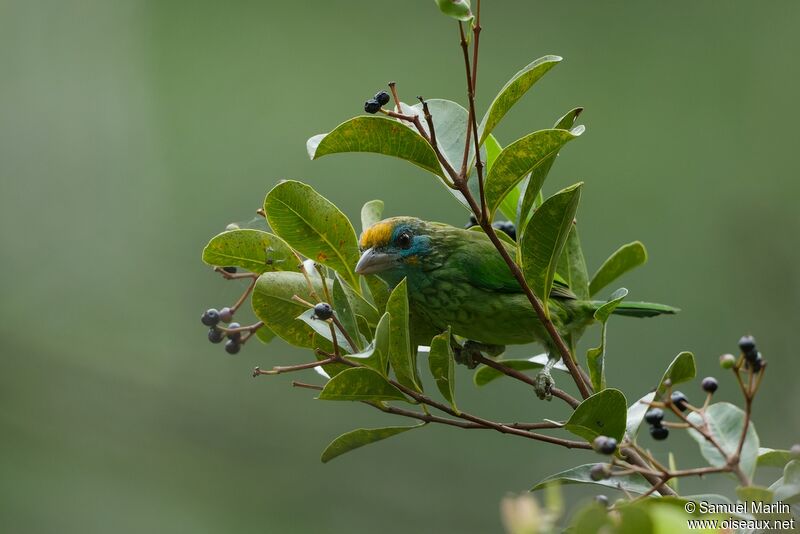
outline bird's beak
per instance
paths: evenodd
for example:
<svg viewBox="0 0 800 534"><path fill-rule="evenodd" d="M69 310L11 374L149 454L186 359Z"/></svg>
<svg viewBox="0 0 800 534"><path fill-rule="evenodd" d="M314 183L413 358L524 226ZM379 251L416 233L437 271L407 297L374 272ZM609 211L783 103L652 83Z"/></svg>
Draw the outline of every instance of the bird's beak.
<svg viewBox="0 0 800 534"><path fill-rule="evenodd" d="M396 255L377 251L373 248L369 248L363 252L355 268L355 273L362 275L372 274L382 272L391 268L396 264Z"/></svg>

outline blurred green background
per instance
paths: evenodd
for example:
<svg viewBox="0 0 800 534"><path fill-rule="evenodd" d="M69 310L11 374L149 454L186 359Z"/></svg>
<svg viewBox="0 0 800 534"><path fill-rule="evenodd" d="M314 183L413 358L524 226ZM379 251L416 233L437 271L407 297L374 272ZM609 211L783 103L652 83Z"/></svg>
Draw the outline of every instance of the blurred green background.
<svg viewBox="0 0 800 534"><path fill-rule="evenodd" d="M596 457L490 433L427 427L322 465L318 455L331 438L354 427L405 423L360 405L314 402L312 392L290 388L290 376L253 380L251 367L305 361L308 355L279 343L250 346L234 358L208 343L198 319L203 308L231 303L241 288L221 280L199 261L201 249L227 222L249 220L271 186L282 177L306 180L355 219L364 200L384 198L388 215L407 214L461 224L467 216L431 176L404 162L373 156L342 155L309 162L304 140L360 112L364 100L393 79L407 101L419 94L465 101L456 29L430 2L330 2L67 0L0 0L0 223L2 258L0 285L0 530L17 533L186 532L489 532L501 530L497 503L508 492L521 492L549 473ZM482 111L510 75L536 57L555 52L566 60L542 80L495 132L503 144L546 126L575 105L585 106L586 135L564 150L547 183L548 193L580 179L586 182L579 218L590 271L621 243L641 238L649 248L650 263L623 280L634 298L674 303L685 310L677 317L649 321L613 320L610 326L609 381L632 397L646 393L679 350L695 351L701 376L720 373L716 359L747 332L755 334L771 367L754 415L763 444L786 448L800 437L798 362L793 330L800 324L800 267L797 147L800 2L485 1L478 103ZM507 382L474 389L468 371L459 369L459 404L488 417L531 420L564 417L562 406L538 402L523 385ZM669 441L684 468L700 461L694 443L679 433ZM713 478L681 489L723 491L729 482ZM736 399L733 380L723 376L720 397ZM590 493L568 488L572 503ZM684 390L695 399L700 388L694 383ZM596 328L587 334L585 345L597 341Z"/></svg>

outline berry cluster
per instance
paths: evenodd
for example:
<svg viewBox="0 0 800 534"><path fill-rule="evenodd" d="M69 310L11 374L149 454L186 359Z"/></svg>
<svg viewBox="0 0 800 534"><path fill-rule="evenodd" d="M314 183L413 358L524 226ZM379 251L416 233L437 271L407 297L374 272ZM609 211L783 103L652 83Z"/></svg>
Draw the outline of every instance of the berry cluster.
<svg viewBox="0 0 800 534"><path fill-rule="evenodd" d="M202 324L209 327L208 338L210 342L216 344L221 343L227 336L228 340L225 344L225 350L230 354L235 354L239 352L241 348L242 335L240 330L241 326L239 323L231 322L234 312L231 308L225 307L218 311L213 308L207 310L202 314L201 319ZM227 323L227 328L220 328L220 323Z"/></svg>
<svg viewBox="0 0 800 534"><path fill-rule="evenodd" d="M502 232L509 236L512 240L516 241L516 229L514 223L507 221L497 221L492 224L493 228ZM469 222L465 225L465 229L469 229L473 227L478 226L478 221L474 215L470 215Z"/></svg>
<svg viewBox="0 0 800 534"><path fill-rule="evenodd" d="M739 341L739 347L745 359L747 367L751 369L754 373L758 373L762 370L764 363L761 353L757 351L755 339L753 336L745 335Z"/></svg>
<svg viewBox="0 0 800 534"><path fill-rule="evenodd" d="M661 424L665 415L661 408L653 408L645 413L645 420L650 426L650 433L654 440L663 440L667 438L669 434L669 429Z"/></svg>
<svg viewBox="0 0 800 534"><path fill-rule="evenodd" d="M389 102L390 98L389 94L385 91L379 91L374 97L366 101L364 107L365 112L372 114L376 113L385 105Z"/></svg>

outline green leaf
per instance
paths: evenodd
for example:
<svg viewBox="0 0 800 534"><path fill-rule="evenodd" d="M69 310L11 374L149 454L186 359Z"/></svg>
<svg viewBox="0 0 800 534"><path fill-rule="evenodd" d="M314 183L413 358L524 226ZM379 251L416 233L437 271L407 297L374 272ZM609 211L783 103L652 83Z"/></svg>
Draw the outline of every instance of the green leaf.
<svg viewBox="0 0 800 534"><path fill-rule="evenodd" d="M345 280L341 279L341 289L344 293L344 297L349 303L355 316L360 315L366 319L370 326L375 326L380 318L380 314L376 308L366 299L352 288ZM334 300L337 298L334 294Z"/></svg>
<svg viewBox="0 0 800 534"><path fill-rule="evenodd" d="M541 188L557 156L557 152L549 158L549 161L545 161L540 165L526 178L517 187L521 189L522 199L518 203L515 212L515 218L519 235L523 234L535 206L540 205L542 201ZM572 130L575 122L583 108L575 108L559 119L554 126L554 129L568 130Z"/></svg>
<svg viewBox="0 0 800 534"><path fill-rule="evenodd" d="M283 181L274 187L267 195L264 205L268 221L273 230L291 246L304 255L336 271L346 278L354 288L360 287L354 269L360 256L355 231L348 218L332 203L306 184L295 181Z"/></svg>
<svg viewBox="0 0 800 534"><path fill-rule="evenodd" d="M607 510L602 506L597 503L592 503L579 509L570 520L569 528L566 532L571 532L583 534L586 533L596 534L611 531L613 524ZM648 533L636 533L639 534L650 534Z"/></svg>
<svg viewBox="0 0 800 534"><path fill-rule="evenodd" d="M531 173L531 177L526 188L526 192L540 190L548 171L560 149L568 142L578 137L583 131L582 127L577 127L571 131L553 129L534 132L512 143L503 149L487 174L485 182L485 195L489 212L492 217L503 200L519 183L525 176Z"/></svg>
<svg viewBox="0 0 800 534"><path fill-rule="evenodd" d="M778 450L760 447L758 452L757 465L759 467L775 467L782 468L795 457L790 450Z"/></svg>
<svg viewBox="0 0 800 534"><path fill-rule="evenodd" d="M350 355L349 359L358 360L363 364L375 370L385 377L387 377L390 327L390 316L386 312L381 318L377 326L374 339L364 351L360 353Z"/></svg>
<svg viewBox="0 0 800 534"><path fill-rule="evenodd" d="M289 246L280 238L264 231L249 229L240 229L224 232L212 238L203 250L202 259L207 264L220 267L235 266L257 274L268 272L296 269L297 259Z"/></svg>
<svg viewBox="0 0 800 534"><path fill-rule="evenodd" d="M386 309L391 317L389 343L389 360L398 382L407 387L417 391L421 391L417 377L415 357L416 351L412 352L410 344L409 325L408 326L409 311L407 293L407 283L404 278L394 289L390 295Z"/></svg>
<svg viewBox="0 0 800 534"><path fill-rule="evenodd" d="M608 301L597 309L594 314L594 318L601 323L601 341L599 347L587 350L587 365L592 384L595 391L601 391L606 388L604 360L606 348L606 342L607 322L613 312L627 295L629 291L624 288L620 288L612 294Z"/></svg>
<svg viewBox="0 0 800 534"><path fill-rule="evenodd" d="M649 409L649 403L652 402L655 397L655 393L653 392L647 394L630 406L627 411L626 424L626 435L628 439L632 441L635 440L639 428L643 420L645 414Z"/></svg>
<svg viewBox="0 0 800 534"><path fill-rule="evenodd" d="M502 147L494 135L489 135L486 139L484 146L486 153L485 169L487 173L491 168L499 155L502 151ZM510 220L514 220L515 212L513 211L510 214L503 212ZM514 210L516 209L516 205L514 205ZM519 195L518 191L517 195Z"/></svg>
<svg viewBox="0 0 800 534"><path fill-rule="evenodd" d="M541 77L563 59L553 55L547 55L534 61L515 74L503 87L494 99L481 122L479 130L481 144L508 112Z"/></svg>
<svg viewBox="0 0 800 534"><path fill-rule="evenodd" d="M261 342L266 344L276 337L275 333L265 325L256 330L256 336Z"/></svg>
<svg viewBox="0 0 800 534"><path fill-rule="evenodd" d="M774 492L775 501L779 501L789 504L795 504L800 503L800 460L793 460L785 465L783 476L770 486L769 490Z"/></svg>
<svg viewBox="0 0 800 534"><path fill-rule="evenodd" d="M455 387L454 374L454 356L450 341L450 328L448 330L434 337L431 342L429 356L429 364L430 370L439 390L444 398L448 401L454 410L458 412L455 402L454 391Z"/></svg>
<svg viewBox="0 0 800 534"><path fill-rule="evenodd" d="M708 431L725 452L728 455L735 453L743 431L744 421L744 412L736 406L726 402L711 404L705 411L705 419L697 412L693 412L688 415L689 422L701 427L707 424ZM759 446L759 438L751 421L748 427L745 441L741 453L739 466L748 477L752 478L756 465ZM702 434L690 428L688 433L700 446L701 453L710 465L719 467L727 464L727 460L712 443L708 442Z"/></svg>
<svg viewBox="0 0 800 534"><path fill-rule="evenodd" d="M327 321L318 319L315 317L313 309L307 309L296 318L307 324L317 334L323 338L331 342L333 341L333 337L331 333L331 325L333 325L336 332L337 342L339 347L348 353L355 353L358 349L352 347L343 334L341 329Z"/></svg>
<svg viewBox="0 0 800 534"><path fill-rule="evenodd" d="M468 111L458 103L444 99L430 99L426 101L434 121L437 144L441 153L456 170L460 170L463 160L464 150L466 143L466 132L468 121ZM423 118L421 122L425 131L429 133L427 127L427 123L424 119L422 103L418 103L410 107L411 113L419 115ZM471 145L470 150L475 150Z"/></svg>
<svg viewBox="0 0 800 534"><path fill-rule="evenodd" d="M466 143L466 134L468 123L468 111L458 103L443 99L431 99L426 101L434 121L438 148L454 170L460 171L463 163L464 151ZM470 172L474 166L474 143L469 145L468 166L468 187L475 197L479 198L479 188L475 174ZM427 123L424 119L424 113L421 102L405 109L406 113L420 116L423 129L428 132ZM465 208L469 209L469 205L462 193L445 185L446 190L458 200ZM443 168L442 175L448 175Z"/></svg>
<svg viewBox="0 0 800 534"><path fill-rule="evenodd" d="M374 275L368 275L364 277L375 307L379 313L385 311L388 300L390 294L388 285L381 279Z"/></svg>
<svg viewBox="0 0 800 534"><path fill-rule="evenodd" d="M384 208L384 202L381 200L372 200L367 202L362 206L361 213L361 218L362 232L381 220Z"/></svg>
<svg viewBox="0 0 800 534"><path fill-rule="evenodd" d="M567 283L570 288L580 300L588 300L589 296L588 275L585 261L576 225L573 224L571 228L557 267L556 271Z"/></svg>
<svg viewBox="0 0 800 534"><path fill-rule="evenodd" d="M608 258L593 276L590 283L590 293L592 296L598 293L602 289L625 273L634 268L644 264L647 260L647 254L644 246L640 241L635 241L621 247Z"/></svg>
<svg viewBox="0 0 800 534"><path fill-rule="evenodd" d="M328 379L352 367L341 363L330 363L314 368L318 373L324 376ZM314 333L312 346L328 353L333 353L334 349L332 344L329 340L315 332ZM314 355L318 361L326 359L327 357L314 351ZM321 368L324 374L319 371Z"/></svg>
<svg viewBox="0 0 800 534"><path fill-rule="evenodd" d="M284 271L263 274L259 277L254 288L251 301L254 313L267 327L284 340L293 345L303 347L314 348L313 342L314 330L303 322L295 319L308 308L291 299L296 295L308 301L313 300L305 279L301 273ZM322 292L320 277L311 277L316 293Z"/></svg>
<svg viewBox="0 0 800 534"><path fill-rule="evenodd" d="M412 426L389 427L366 429L362 428L351 431L341 435L331 442L321 455L321 461L325 463L341 455L366 445L394 436L403 432L424 426L424 423Z"/></svg>
<svg viewBox="0 0 800 534"><path fill-rule="evenodd" d="M473 16L470 7L470 2L467 0L435 0L435 2L443 14L463 22L466 22L471 20Z"/></svg>
<svg viewBox="0 0 800 534"><path fill-rule="evenodd" d="M550 484L556 483L565 484L592 484L617 489L623 489L631 493L642 494L647 492L651 489L651 485L640 474L636 473L624 476L617 476L607 479L596 481L592 480L590 474L591 468L598 464L591 463L574 467L550 476L537 483L530 491L535 491L543 488Z"/></svg>
<svg viewBox="0 0 800 534"><path fill-rule="evenodd" d="M346 284L337 273L335 277L332 292L334 310L344 329L358 346L352 347L357 351L362 350L363 345L360 345L361 340L354 310L352 305L342 286Z"/></svg>
<svg viewBox="0 0 800 534"><path fill-rule="evenodd" d="M557 265L573 222L580 196L581 182L563 190L548 198L534 214L530 223L531 231L524 233L520 245L522 261L522 270L526 280L537 297L543 302L545 311L549 318L548 299L555 275Z"/></svg>
<svg viewBox="0 0 800 534"><path fill-rule="evenodd" d="M401 158L438 176L445 177L435 152L427 141L415 131L396 120L380 116L361 116L349 120L341 124L329 133L316 135L307 141L307 151L312 160L328 154L352 152L371 152Z"/></svg>
<svg viewBox="0 0 800 534"><path fill-rule="evenodd" d="M694 356L691 352L681 352L675 357L666 370L659 383L656 390L656 398L661 398L665 393L667 389L665 381L669 380L673 386L682 383L689 381L695 378L696 374L696 368Z"/></svg>
<svg viewBox="0 0 800 534"><path fill-rule="evenodd" d="M524 370L539 369L545 366L548 359L548 354L544 353L525 359L517 359L497 360L497 362L513 369L522 371ZM507 376L501 372L491 367L485 366L480 366L474 374L473 379L476 386L483 386L499 378ZM565 365L560 360L552 369L569 372Z"/></svg>
<svg viewBox="0 0 800 534"><path fill-rule="evenodd" d="M375 330L367 321L362 315L356 315L356 320L359 332L367 339L372 339L374 336Z"/></svg>
<svg viewBox="0 0 800 534"><path fill-rule="evenodd" d="M767 488L756 486L740 486L736 488L736 493L739 501L747 503L755 501L762 503L769 503L773 502L774 496L774 492Z"/></svg>
<svg viewBox="0 0 800 534"><path fill-rule="evenodd" d="M326 384L320 394L319 399L326 400L371 401L389 401L394 400L410 402L401 391L391 384L375 370L365 367L358 367L345 370L333 377Z"/></svg>
<svg viewBox="0 0 800 534"><path fill-rule="evenodd" d="M568 112L556 121L554 128L557 129L570 130L574 127L576 122L578 118L585 109L581 107L576 107Z"/></svg>
<svg viewBox="0 0 800 534"><path fill-rule="evenodd" d="M621 441L626 428L627 403L625 397L621 391L611 388L607 388L589 397L582 402L571 415L565 426L567 430L591 443L599 435L611 437Z"/></svg>

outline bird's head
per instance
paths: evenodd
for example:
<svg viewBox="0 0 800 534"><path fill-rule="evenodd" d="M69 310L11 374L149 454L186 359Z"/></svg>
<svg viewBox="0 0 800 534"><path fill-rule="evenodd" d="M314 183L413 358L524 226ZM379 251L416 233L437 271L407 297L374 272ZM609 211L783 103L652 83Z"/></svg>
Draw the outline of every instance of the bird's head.
<svg viewBox="0 0 800 534"><path fill-rule="evenodd" d="M360 240L360 248L362 253L355 270L359 275L376 274L391 284L395 284L405 277L417 272L428 270L436 266L434 250L434 229L432 224L413 217L394 217L377 222L362 233Z"/></svg>

